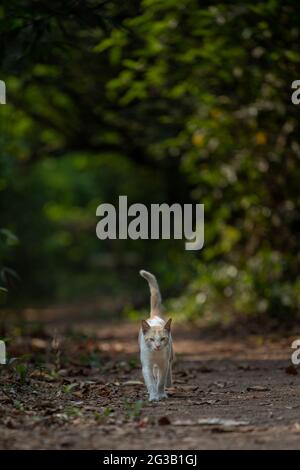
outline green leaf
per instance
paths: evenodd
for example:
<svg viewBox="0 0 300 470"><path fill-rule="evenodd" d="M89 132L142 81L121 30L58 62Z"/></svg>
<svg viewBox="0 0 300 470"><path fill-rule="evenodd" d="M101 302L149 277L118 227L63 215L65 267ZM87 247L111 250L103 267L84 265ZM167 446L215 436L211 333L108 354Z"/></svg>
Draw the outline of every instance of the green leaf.
<svg viewBox="0 0 300 470"><path fill-rule="evenodd" d="M3 235L7 244L7 245L11 246L15 245L19 243L19 241L16 235L12 232L9 230L5 228L1 228L3 229L0 229L0 234Z"/></svg>
<svg viewBox="0 0 300 470"><path fill-rule="evenodd" d="M7 298L7 292L8 292L6 288L2 287L0 287L0 304L6 303L5 302Z"/></svg>

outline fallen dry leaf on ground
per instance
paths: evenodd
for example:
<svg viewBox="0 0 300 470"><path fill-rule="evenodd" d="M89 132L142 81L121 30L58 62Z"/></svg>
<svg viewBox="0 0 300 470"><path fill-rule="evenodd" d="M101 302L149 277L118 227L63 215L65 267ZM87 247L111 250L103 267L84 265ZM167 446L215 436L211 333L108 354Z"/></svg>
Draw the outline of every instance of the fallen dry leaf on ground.
<svg viewBox="0 0 300 470"><path fill-rule="evenodd" d="M137 386L135 385L139 386L143 386L145 384L141 381L137 380L129 380L124 382L121 384L125 386L127 385L130 386L128 385Z"/></svg>
<svg viewBox="0 0 300 470"><path fill-rule="evenodd" d="M234 427L250 425L248 421L240 421L231 419L213 418L208 418L206 419L201 419L197 421L197 424L202 425L220 425L226 427Z"/></svg>
<svg viewBox="0 0 300 470"><path fill-rule="evenodd" d="M289 366L285 369L285 372L290 375L297 375L298 373L297 368L296 370L295 366L291 365Z"/></svg>
<svg viewBox="0 0 300 470"><path fill-rule="evenodd" d="M170 425L171 423L170 419L166 416L163 416L158 419L158 424L161 425Z"/></svg>

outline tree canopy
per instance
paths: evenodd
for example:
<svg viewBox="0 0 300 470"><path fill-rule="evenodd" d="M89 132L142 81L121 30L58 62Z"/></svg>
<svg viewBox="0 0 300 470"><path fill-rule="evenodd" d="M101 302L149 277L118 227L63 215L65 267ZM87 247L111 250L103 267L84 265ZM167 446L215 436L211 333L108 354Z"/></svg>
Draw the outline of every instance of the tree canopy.
<svg viewBox="0 0 300 470"><path fill-rule="evenodd" d="M296 316L299 309L300 288L299 265L300 205L299 182L300 175L299 108L291 103L291 84L298 76L300 58L299 45L300 8L298 2L273 0L252 2L200 2L192 0L95 1L38 1L4 0L0 8L1 54L1 77L7 84L7 104L0 107L1 128L0 187L2 282L3 288L8 287L11 301L61 298L108 289L112 291L137 285L137 269L147 267L161 277L163 284L174 300L172 307L186 317L197 318L202 315L222 317L231 314L266 314L282 318ZM176 241L121 241L101 242L95 237L96 207L102 202L115 202L120 194L127 194L130 202L197 202L205 204L205 247L199 252L185 252L183 243Z"/></svg>

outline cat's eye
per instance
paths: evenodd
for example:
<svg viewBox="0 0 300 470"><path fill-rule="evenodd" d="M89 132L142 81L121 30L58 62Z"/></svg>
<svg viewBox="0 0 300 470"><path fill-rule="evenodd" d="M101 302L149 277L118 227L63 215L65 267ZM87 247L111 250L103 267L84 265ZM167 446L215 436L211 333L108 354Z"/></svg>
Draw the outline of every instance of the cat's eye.
<svg viewBox="0 0 300 470"><path fill-rule="evenodd" d="M162 337L161 340L161 341L165 341L167 338L166 337Z"/></svg>
<svg viewBox="0 0 300 470"><path fill-rule="evenodd" d="M150 341L154 341L154 338L150 338L149 337Z"/></svg>

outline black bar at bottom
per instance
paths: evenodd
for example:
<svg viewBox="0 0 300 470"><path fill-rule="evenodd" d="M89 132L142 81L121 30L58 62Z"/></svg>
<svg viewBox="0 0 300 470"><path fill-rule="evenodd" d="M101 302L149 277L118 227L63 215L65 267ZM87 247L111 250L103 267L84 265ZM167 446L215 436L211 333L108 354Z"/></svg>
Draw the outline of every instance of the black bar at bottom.
<svg viewBox="0 0 300 470"><path fill-rule="evenodd" d="M0 451L1 468L6 469L5 465L19 464L24 465L31 465L30 469L37 468L44 470L50 468L57 470L56 466L75 464L86 469L89 464L89 470L100 468L106 468L119 466L125 468L131 468L136 469L146 465L150 468L157 466L161 468L171 465L172 467L184 465L190 468L199 468L205 464L229 464L234 468L241 468L245 463L245 457L248 464L252 464L266 462L270 463L270 458L274 457L278 463L286 463L287 453L295 453L295 451L246 451L229 451L217 450L213 451L195 450L184 451L176 450L103 450L96 451L80 450L71 450L53 451L49 450L27 451L4 451Z"/></svg>

